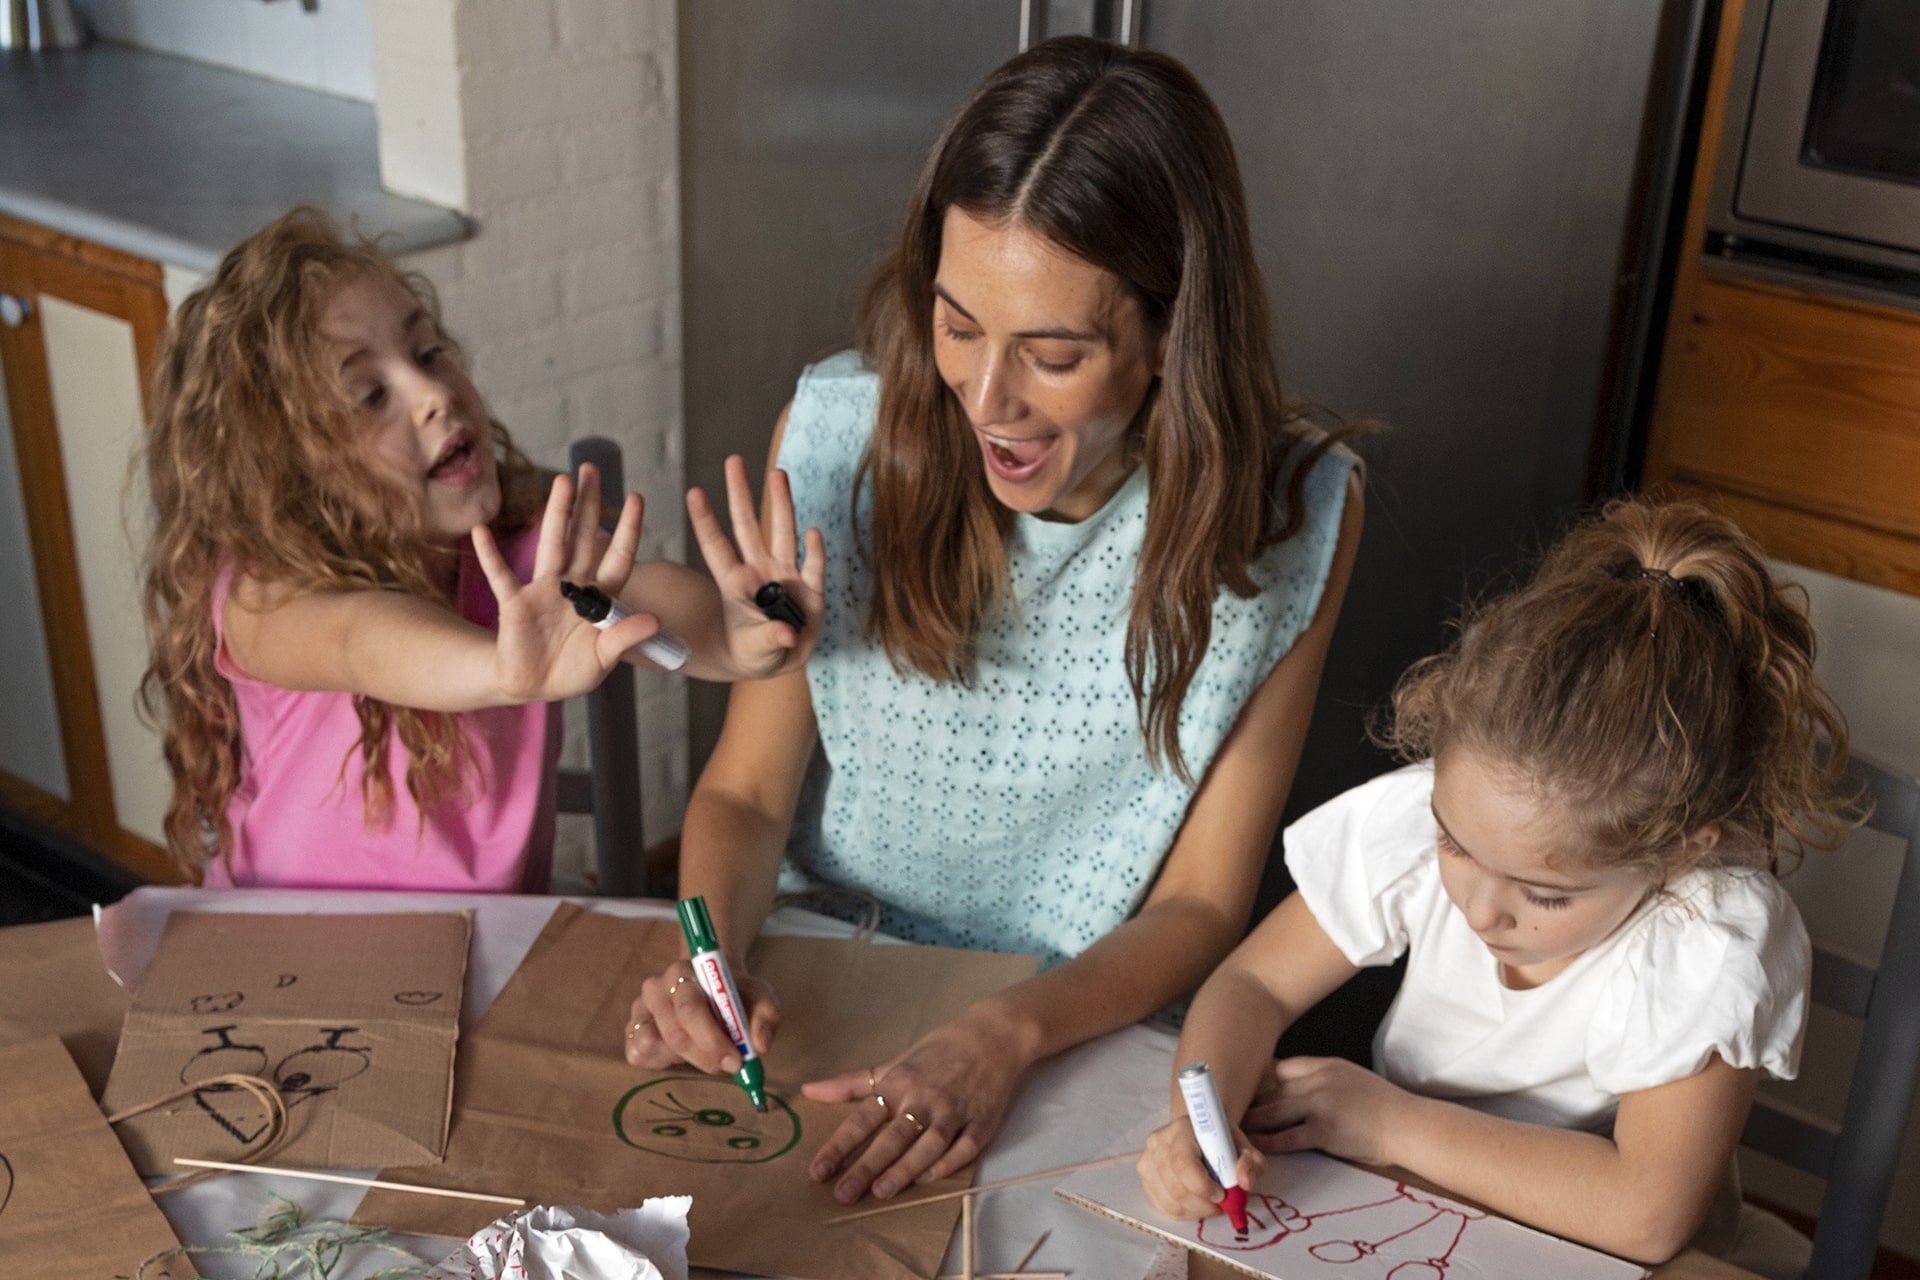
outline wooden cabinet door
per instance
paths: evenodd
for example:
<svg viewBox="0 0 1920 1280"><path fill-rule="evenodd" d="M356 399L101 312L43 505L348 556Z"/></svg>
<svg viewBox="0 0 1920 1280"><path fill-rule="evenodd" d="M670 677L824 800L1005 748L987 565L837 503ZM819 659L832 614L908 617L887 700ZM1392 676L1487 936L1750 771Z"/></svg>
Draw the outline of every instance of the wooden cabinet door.
<svg viewBox="0 0 1920 1280"><path fill-rule="evenodd" d="M0 801L58 828L143 877L181 879L163 850L160 824L170 783L157 735L140 722L134 701L145 658L137 560L144 549L147 503L129 468L144 422L144 390L167 314L158 265L0 217L0 292L27 304L10 312L17 323L0 324L0 361L26 548L12 548L0 562L19 575L29 559L36 599L6 601L17 615L37 606L59 745L44 742L44 717L8 712L0 721Z"/></svg>

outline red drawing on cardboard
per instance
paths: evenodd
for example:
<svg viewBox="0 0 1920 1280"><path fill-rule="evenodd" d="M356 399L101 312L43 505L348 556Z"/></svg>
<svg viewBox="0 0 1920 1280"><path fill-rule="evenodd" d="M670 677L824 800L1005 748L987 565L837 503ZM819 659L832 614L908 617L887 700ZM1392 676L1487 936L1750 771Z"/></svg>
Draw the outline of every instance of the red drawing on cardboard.
<svg viewBox="0 0 1920 1280"><path fill-rule="evenodd" d="M1248 1227L1245 1232L1233 1231L1217 1218L1203 1219L1195 1228L1199 1240L1222 1252L1250 1252L1268 1248L1287 1238L1312 1232L1326 1220L1364 1213L1362 1218L1344 1220L1336 1226L1352 1235L1318 1240L1307 1251L1319 1261L1337 1265L1367 1263L1384 1244L1417 1238L1431 1250L1426 1258L1401 1262L1385 1273L1385 1280L1444 1280L1468 1222L1486 1218L1485 1213L1397 1182L1394 1195L1379 1200L1307 1214L1280 1197L1264 1193L1251 1194L1247 1207Z"/></svg>

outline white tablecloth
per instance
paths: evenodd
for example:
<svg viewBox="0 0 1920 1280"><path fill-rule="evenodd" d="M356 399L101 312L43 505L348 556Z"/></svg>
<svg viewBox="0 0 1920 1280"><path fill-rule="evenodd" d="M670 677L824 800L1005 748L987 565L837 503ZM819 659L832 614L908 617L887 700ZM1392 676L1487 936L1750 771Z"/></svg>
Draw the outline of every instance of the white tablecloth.
<svg viewBox="0 0 1920 1280"><path fill-rule="evenodd" d="M987 1182L1094 1158L1148 1116L1165 1116L1174 1037L1163 1029L1137 1024L1044 1062L1028 1074L1002 1132L979 1166L977 1181ZM280 913L342 913L473 910L475 919L462 1021L469 1027L497 996L561 900L555 897L145 887L99 914L100 944L109 971L131 989L145 969L169 913L180 910ZM1052 1196L1050 1179L985 1194L976 1203L976 1268L1009 1271L1036 1238L1050 1231L1046 1245L1030 1267L1072 1270L1078 1277L1140 1277L1150 1267L1154 1251L1143 1237L1071 1207ZM270 1189L297 1203L309 1218L348 1218L364 1193L358 1188L237 1174L159 1197L183 1242L213 1244L234 1228L253 1225ZM852 929L837 920L785 907L769 919L768 933L846 937ZM572 899L590 909L624 917L672 918L668 901ZM429 1261L439 1261L455 1242L420 1237L395 1237ZM251 1275L251 1266L220 1268L227 1259L211 1258L206 1273L216 1277ZM945 1269L958 1271L958 1240ZM335 1277L347 1280L372 1266Z"/></svg>

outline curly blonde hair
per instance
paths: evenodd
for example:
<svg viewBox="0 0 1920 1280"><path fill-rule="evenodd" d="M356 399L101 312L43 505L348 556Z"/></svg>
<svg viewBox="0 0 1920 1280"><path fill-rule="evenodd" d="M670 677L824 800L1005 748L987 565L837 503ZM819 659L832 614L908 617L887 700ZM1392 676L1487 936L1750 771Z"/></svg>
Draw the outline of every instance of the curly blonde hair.
<svg viewBox="0 0 1920 1280"><path fill-rule="evenodd" d="M233 843L227 808L241 777L243 745L232 686L215 669L214 590L222 571L236 566L257 580L304 592L381 589L447 604L446 591L433 574L416 500L374 464L364 446L358 406L346 392L319 320L341 282L369 277L389 279L413 295L439 326L438 300L425 277L400 271L371 240L347 236L324 212L300 206L228 251L209 282L185 299L169 322L152 380L152 417L142 458L156 521L145 566L144 609L151 661L140 686L141 710L162 733L175 786L164 823L169 851L189 871L227 854ZM395 735L407 754L406 790L422 812L460 790L470 754L456 717L357 697L366 821L370 829L389 821L394 801L389 759ZM491 422L504 496L496 530L524 528L538 507L539 475L498 422Z"/></svg>
<svg viewBox="0 0 1920 1280"><path fill-rule="evenodd" d="M1800 588L1773 579L1756 544L1732 523L1697 505L1621 498L1550 548L1528 584L1469 612L1452 647L1409 668L1394 691L1392 718L1375 736L1405 759L1425 758L1459 745L1514 771L1552 796L1581 826L1589 862L1597 866L1638 866L1663 879L1687 865L1777 867L1782 855L1835 846L1858 818L1853 800L1840 791L1849 740L1844 716L1814 676L1815 637ZM1687 837L1710 823L1719 826L1720 841L1703 856L1687 851Z"/></svg>

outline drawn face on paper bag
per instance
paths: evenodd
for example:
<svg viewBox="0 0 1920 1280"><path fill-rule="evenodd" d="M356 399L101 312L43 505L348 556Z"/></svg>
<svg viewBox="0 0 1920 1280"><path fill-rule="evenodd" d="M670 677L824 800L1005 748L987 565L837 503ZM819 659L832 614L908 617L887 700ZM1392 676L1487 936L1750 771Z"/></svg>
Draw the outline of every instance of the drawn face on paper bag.
<svg viewBox="0 0 1920 1280"><path fill-rule="evenodd" d="M758 1163L770 1161L792 1149L800 1140L800 1120L783 1100L768 1092L768 1113L755 1113L741 1089L731 1079L680 1075L654 1079L630 1089L614 1106L614 1131L626 1145L651 1153L705 1164Z"/></svg>

